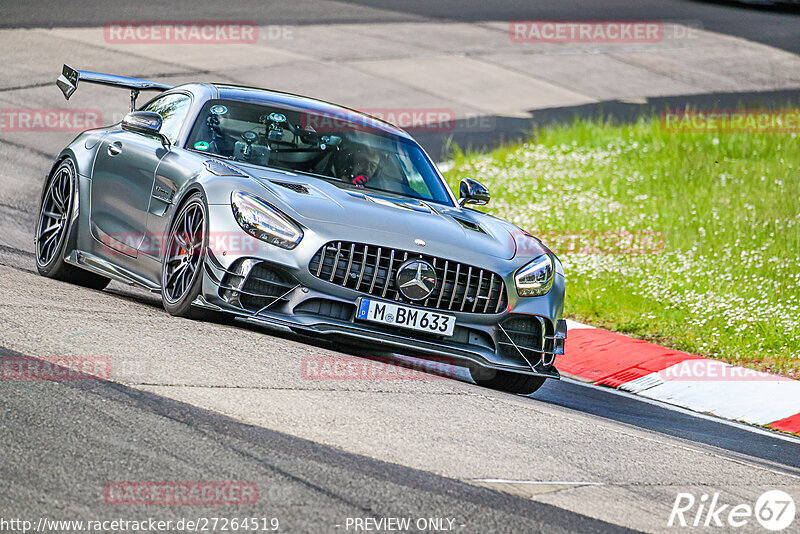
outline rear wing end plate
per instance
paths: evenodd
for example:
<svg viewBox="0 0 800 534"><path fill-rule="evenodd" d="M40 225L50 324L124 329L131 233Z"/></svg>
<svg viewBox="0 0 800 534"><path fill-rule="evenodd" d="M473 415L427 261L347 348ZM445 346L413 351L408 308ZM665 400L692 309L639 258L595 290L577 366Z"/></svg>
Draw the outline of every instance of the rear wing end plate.
<svg viewBox="0 0 800 534"><path fill-rule="evenodd" d="M135 101L139 91L146 90L164 91L172 88L172 85L132 77L78 70L64 64L61 74L55 82L64 95L67 101L76 90L80 81L116 87L126 88L131 91L131 110L135 109Z"/></svg>

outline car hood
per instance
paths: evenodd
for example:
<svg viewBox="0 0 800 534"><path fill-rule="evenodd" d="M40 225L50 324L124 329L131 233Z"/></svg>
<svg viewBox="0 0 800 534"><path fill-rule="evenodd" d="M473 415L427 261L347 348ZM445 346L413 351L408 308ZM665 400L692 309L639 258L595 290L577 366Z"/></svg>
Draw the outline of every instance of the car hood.
<svg viewBox="0 0 800 534"><path fill-rule="evenodd" d="M372 190L345 190L321 179L263 170L248 169L249 173L262 185L283 201L283 209L300 223L312 229L321 225L364 229L364 242L386 242L387 246L412 249L416 238L426 241L426 252L437 256L462 257L467 250L471 254L482 254L501 259L511 259L517 254L520 230L509 223L474 210L444 206Z"/></svg>

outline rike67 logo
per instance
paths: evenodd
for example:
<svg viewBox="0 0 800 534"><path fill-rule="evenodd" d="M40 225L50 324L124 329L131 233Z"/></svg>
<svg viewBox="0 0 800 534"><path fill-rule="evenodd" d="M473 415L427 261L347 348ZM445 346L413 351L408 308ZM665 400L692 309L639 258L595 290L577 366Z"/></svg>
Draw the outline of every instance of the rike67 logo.
<svg viewBox="0 0 800 534"><path fill-rule="evenodd" d="M794 521L797 508L792 497L782 490L770 490L761 495L756 501L755 506L745 503L734 505L721 502L719 492L712 495L704 494L698 498L692 493L678 493L667 524L668 527L700 528L716 527L727 531L753 525L755 520L766 530L776 532L786 530Z"/></svg>

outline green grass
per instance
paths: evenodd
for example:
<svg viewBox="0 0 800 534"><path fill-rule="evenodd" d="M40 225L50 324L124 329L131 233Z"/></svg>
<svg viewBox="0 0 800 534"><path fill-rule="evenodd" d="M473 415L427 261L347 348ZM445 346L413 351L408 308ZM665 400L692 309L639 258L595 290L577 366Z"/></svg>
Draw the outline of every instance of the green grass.
<svg viewBox="0 0 800 534"><path fill-rule="evenodd" d="M504 147L489 154L455 154L453 168L444 173L453 187L464 177L472 177L489 186L493 199L485 209L541 237L563 261L567 277L566 316L694 353L789 376L800 377L800 134L782 133L672 133L662 130L657 119L624 125L587 121L540 129L528 144ZM633 254L625 241L632 238Z"/></svg>

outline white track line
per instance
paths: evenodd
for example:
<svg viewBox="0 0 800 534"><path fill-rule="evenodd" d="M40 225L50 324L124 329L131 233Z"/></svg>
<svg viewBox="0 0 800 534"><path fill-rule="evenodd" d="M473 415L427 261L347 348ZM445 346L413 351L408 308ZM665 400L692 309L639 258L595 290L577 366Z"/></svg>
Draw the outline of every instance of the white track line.
<svg viewBox="0 0 800 534"><path fill-rule="evenodd" d="M534 481L518 480L498 479L490 478L488 479L471 479L472 482L495 483L520 484L539 485L568 485L599 486L605 485L604 483L598 482L572 481Z"/></svg>

